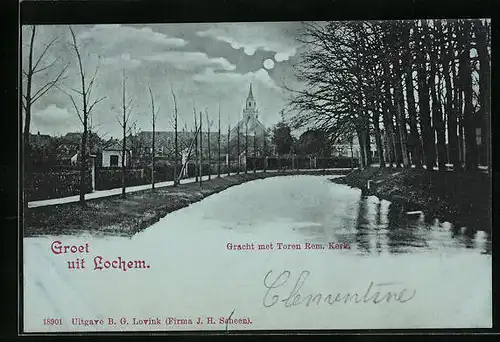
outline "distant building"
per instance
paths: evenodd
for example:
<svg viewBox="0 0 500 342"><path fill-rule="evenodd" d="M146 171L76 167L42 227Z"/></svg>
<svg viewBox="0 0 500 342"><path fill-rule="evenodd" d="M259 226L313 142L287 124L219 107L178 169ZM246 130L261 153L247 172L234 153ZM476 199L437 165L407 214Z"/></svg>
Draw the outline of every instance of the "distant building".
<svg viewBox="0 0 500 342"><path fill-rule="evenodd" d="M108 147L102 151L102 167L122 167L122 142L117 142ZM125 165L129 167L130 163L131 153L130 148L127 148L125 154Z"/></svg>
<svg viewBox="0 0 500 342"><path fill-rule="evenodd" d="M30 145L32 149L40 149L47 148L50 144L53 138L49 135L44 135L39 133L41 132L36 133L38 134L29 134L29 139Z"/></svg>
<svg viewBox="0 0 500 342"><path fill-rule="evenodd" d="M242 112L242 117L239 121L236 126L232 128L231 133L231 140L236 139L237 135L238 129L239 128L240 135L245 134L248 127L248 136L263 136L267 132L266 127L262 124L258 118L259 111L257 107L256 101L254 97L252 89L252 85L250 84L249 92L245 103L245 107Z"/></svg>
<svg viewBox="0 0 500 342"><path fill-rule="evenodd" d="M360 146L356 137L355 137L352 144L345 142L339 143L341 144L336 144L332 145L332 157L345 157L350 158L352 157L356 159L360 158ZM376 145L373 140L370 144L371 157L373 161L378 159L378 154Z"/></svg>

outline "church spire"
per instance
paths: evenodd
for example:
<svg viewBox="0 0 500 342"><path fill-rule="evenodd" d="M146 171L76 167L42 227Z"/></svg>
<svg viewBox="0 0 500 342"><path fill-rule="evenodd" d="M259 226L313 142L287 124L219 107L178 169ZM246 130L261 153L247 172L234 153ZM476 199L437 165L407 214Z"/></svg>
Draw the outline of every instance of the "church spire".
<svg viewBox="0 0 500 342"><path fill-rule="evenodd" d="M252 89L252 83L250 83L249 91L246 102L245 110L248 111L254 112L256 109L256 101L255 101Z"/></svg>
<svg viewBox="0 0 500 342"><path fill-rule="evenodd" d="M247 102L249 100L254 100L254 98L252 88L252 83L250 83L249 93L247 98Z"/></svg>

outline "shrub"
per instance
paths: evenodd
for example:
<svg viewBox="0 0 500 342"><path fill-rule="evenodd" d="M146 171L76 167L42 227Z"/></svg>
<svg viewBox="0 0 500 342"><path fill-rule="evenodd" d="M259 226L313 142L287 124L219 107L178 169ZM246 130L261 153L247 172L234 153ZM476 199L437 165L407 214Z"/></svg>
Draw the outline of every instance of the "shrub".
<svg viewBox="0 0 500 342"><path fill-rule="evenodd" d="M51 171L31 173L30 178L25 180L24 187L25 197L27 201L41 200L55 198L72 196L80 194L80 171L75 171L67 170L57 172ZM85 182L85 193L91 193L91 174L90 171L86 173Z"/></svg>
<svg viewBox="0 0 500 342"><path fill-rule="evenodd" d="M96 170L96 190L106 190L111 189L118 188L122 186L122 170L119 168L108 168L104 169L100 169ZM143 169L126 169L125 178L125 186L132 186L146 184L144 173Z"/></svg>

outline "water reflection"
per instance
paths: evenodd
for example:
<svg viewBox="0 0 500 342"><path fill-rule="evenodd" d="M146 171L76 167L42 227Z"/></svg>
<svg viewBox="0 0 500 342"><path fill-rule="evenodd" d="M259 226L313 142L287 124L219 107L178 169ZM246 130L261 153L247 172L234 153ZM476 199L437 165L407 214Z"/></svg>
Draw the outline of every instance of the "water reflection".
<svg viewBox="0 0 500 342"><path fill-rule="evenodd" d="M216 222L215 226L224 226L231 234L244 233L254 238L266 236L266 238L317 243L344 242L351 245L351 252L362 254L395 254L428 252L450 254L468 252L477 252L491 254L491 239L489 235L477 229L478 224L465 224L467 228L447 222L440 222L432 217L425 216L417 212L411 213L375 196L363 196L360 190L332 183L325 178L312 176L300 176L296 177L280 177L252 182L224 192L219 196L212 196L197 204L203 211L203 222Z"/></svg>
<svg viewBox="0 0 500 342"><path fill-rule="evenodd" d="M354 249L361 254L375 254L390 253L394 254L407 253L415 253L427 251L437 251L441 253L452 253L467 249L473 249L485 254L491 254L491 238L489 233L477 229L455 226L449 222L441 222L437 219L429 218L418 212L408 212L402 208L372 196L361 196L356 204L357 208L356 220L343 220L341 226L354 225L351 236L347 233L336 234L338 240L354 243Z"/></svg>

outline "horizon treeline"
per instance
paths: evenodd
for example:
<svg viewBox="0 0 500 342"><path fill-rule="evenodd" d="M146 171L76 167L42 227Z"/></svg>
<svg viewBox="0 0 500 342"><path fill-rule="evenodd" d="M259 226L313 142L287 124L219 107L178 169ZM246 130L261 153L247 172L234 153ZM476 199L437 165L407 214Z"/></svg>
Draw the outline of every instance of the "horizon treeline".
<svg viewBox="0 0 500 342"><path fill-rule="evenodd" d="M307 85L303 90L293 90L290 106L295 112L290 121L294 128L309 127L323 131L335 142L356 137L360 146L360 166L369 166L372 162L372 153L370 143L375 143L381 168L387 165L426 167L430 171L436 166L441 170L446 170L446 164L452 164L455 171L466 170L476 170L479 164L491 167L490 142L491 88L490 84L491 36L491 24L489 20L476 19L472 20L425 20L305 23L304 31L299 39L308 48L301 54L301 62L296 67L296 76Z"/></svg>

